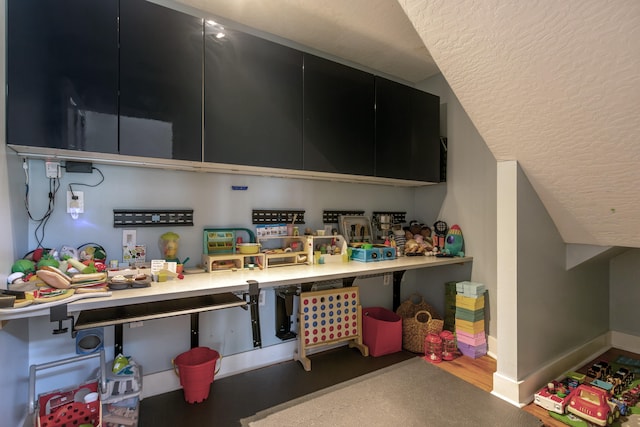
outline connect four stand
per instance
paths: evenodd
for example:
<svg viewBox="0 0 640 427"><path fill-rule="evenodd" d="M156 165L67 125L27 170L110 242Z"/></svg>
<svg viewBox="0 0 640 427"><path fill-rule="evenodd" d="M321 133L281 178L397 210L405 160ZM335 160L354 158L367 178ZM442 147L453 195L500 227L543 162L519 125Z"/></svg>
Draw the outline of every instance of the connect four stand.
<svg viewBox="0 0 640 427"><path fill-rule="evenodd" d="M362 308L360 304L358 287L346 287L344 288L310 292L304 292L300 294L299 317L300 333L298 343L298 350L294 358L300 361L306 371L311 371L311 361L307 356L307 350L319 347L346 341L350 342L349 347L357 347L363 356L368 356L370 349L363 343L362 326Z"/></svg>

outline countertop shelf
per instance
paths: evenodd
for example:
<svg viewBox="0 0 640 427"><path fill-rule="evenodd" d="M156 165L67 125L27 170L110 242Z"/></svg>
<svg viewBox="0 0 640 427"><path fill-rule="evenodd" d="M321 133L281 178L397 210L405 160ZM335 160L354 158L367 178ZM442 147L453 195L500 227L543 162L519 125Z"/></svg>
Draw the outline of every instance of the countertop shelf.
<svg viewBox="0 0 640 427"><path fill-rule="evenodd" d="M231 293L221 293L219 294L207 295L147 303L130 304L125 306L101 308L81 311L75 325L76 330L134 322L181 315L248 305L246 301Z"/></svg>
<svg viewBox="0 0 640 427"><path fill-rule="evenodd" d="M113 291L110 296L81 299L67 304L67 313L76 313L88 310L119 307L167 301L175 307L176 301L196 297L228 293L247 292L250 280L257 281L261 289L281 286L296 285L320 281L337 280L367 276L448 265L465 264L473 261L473 257L462 257L446 258L423 256L425 257L400 257L394 260L386 260L375 262L363 262L353 261L345 263L313 264L299 264L276 268L230 271L221 271L214 274L208 273L186 274L183 280L176 279L165 282L152 282L150 287ZM23 308L0 309L0 321L43 316L49 316L49 309L34 304Z"/></svg>

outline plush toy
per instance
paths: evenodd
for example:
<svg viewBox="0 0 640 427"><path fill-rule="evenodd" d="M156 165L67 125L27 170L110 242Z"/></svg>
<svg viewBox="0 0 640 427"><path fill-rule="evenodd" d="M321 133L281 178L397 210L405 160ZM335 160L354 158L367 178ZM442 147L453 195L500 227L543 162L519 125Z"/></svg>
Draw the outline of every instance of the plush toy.
<svg viewBox="0 0 640 427"><path fill-rule="evenodd" d="M420 233L424 240L424 242L427 247L427 251L429 251L433 250L433 244L432 231L430 227L426 226L422 226Z"/></svg>
<svg viewBox="0 0 640 427"><path fill-rule="evenodd" d="M445 241L443 253L450 256L457 256L464 257L464 252L462 251L464 242L462 234L460 227L456 224L451 226L446 236Z"/></svg>
<svg viewBox="0 0 640 427"><path fill-rule="evenodd" d="M180 236L173 232L166 232L160 236L160 246L161 252L165 261L172 261L179 262L177 255L178 251L179 244L179 240Z"/></svg>

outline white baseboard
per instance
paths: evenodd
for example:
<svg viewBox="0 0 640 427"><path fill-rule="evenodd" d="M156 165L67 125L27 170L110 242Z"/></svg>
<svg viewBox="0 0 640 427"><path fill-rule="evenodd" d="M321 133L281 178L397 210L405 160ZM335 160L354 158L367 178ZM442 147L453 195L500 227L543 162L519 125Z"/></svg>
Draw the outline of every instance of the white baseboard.
<svg viewBox="0 0 640 427"><path fill-rule="evenodd" d="M497 341L495 337L488 335L487 338L487 354L494 359L497 360Z"/></svg>
<svg viewBox="0 0 640 427"><path fill-rule="evenodd" d="M296 341L292 341L263 348L223 357L220 362L220 370L215 376L214 380L237 374L251 370L293 359L293 355L297 347ZM143 379L143 387L142 398L148 397L176 390L181 388L179 378L172 369L171 370L145 375Z"/></svg>
<svg viewBox="0 0 640 427"><path fill-rule="evenodd" d="M530 403L533 399L533 395L545 384L551 379L559 379L565 372L577 369L596 357L600 354L612 347L611 342L611 333L608 332L575 349L564 355L557 358L520 381L507 377L498 372L494 373L493 380L493 389L492 394L516 406L523 407ZM640 340L640 336L635 338Z"/></svg>
<svg viewBox="0 0 640 427"><path fill-rule="evenodd" d="M619 332L611 331L611 347L635 353L640 353L640 337Z"/></svg>
<svg viewBox="0 0 640 427"><path fill-rule="evenodd" d="M221 360L220 370L215 376L214 380L241 373L282 362L289 361L294 359L294 355L297 350L297 341L290 341L288 342L224 357ZM181 388L179 378L173 370L169 370L146 375L145 374L143 380L143 387L142 398L148 397L176 390ZM309 355L348 345L344 342L313 349L307 352Z"/></svg>

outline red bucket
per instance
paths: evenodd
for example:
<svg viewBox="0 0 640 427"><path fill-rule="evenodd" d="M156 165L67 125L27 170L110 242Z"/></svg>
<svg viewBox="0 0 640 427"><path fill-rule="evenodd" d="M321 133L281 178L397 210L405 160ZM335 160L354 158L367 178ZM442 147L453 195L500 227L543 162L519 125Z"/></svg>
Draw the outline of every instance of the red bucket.
<svg viewBox="0 0 640 427"><path fill-rule="evenodd" d="M172 362L174 366L174 370L180 379L180 383L184 391L185 400L190 403L196 403L201 402L207 399L209 395L211 385L214 379L214 375L219 371L220 365L216 368L216 361L221 358L220 354L216 351L207 347L196 347L179 355Z"/></svg>

